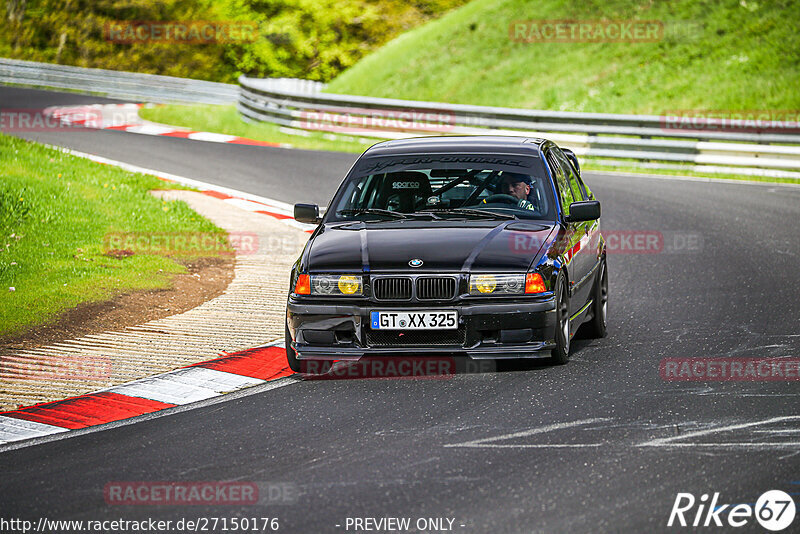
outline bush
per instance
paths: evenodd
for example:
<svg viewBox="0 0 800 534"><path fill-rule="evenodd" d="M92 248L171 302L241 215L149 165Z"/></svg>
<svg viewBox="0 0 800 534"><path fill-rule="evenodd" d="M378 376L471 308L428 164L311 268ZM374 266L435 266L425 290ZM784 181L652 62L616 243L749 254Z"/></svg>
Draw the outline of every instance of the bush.
<svg viewBox="0 0 800 534"><path fill-rule="evenodd" d="M362 57L399 34L466 2L466 0L418 0L409 4L398 0L356 0L346 3L329 0L178 0L167 1L141 0L126 2L79 0L6 0L6 24L0 25L0 56L88 67L133 71L233 83L240 74L264 77L295 77L328 81ZM105 24L116 21L233 21L257 23L258 37L251 42L237 42L225 44L182 44L159 42L124 44L111 42L104 37Z"/></svg>

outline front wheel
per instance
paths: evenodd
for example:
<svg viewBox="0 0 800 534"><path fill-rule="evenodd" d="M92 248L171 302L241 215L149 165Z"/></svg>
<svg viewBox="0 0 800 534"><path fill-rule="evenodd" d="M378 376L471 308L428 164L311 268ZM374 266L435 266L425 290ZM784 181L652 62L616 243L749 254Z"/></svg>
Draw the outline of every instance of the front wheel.
<svg viewBox="0 0 800 534"><path fill-rule="evenodd" d="M296 352L291 345L292 339L287 325L285 325L285 344L288 366L293 372L302 373L309 375L319 375L327 373L332 366L332 362L324 360L298 360L296 356Z"/></svg>
<svg viewBox="0 0 800 534"><path fill-rule="evenodd" d="M556 288L556 325L555 338L556 346L551 353L551 360L554 364L561 365L567 363L569 357L570 335L569 306L569 298L565 276L561 275L558 278Z"/></svg>
<svg viewBox="0 0 800 534"><path fill-rule="evenodd" d="M287 325L285 325L285 345L288 365L291 370L295 372L301 372L301 362L296 358L296 354L295 350L291 347L292 339Z"/></svg>

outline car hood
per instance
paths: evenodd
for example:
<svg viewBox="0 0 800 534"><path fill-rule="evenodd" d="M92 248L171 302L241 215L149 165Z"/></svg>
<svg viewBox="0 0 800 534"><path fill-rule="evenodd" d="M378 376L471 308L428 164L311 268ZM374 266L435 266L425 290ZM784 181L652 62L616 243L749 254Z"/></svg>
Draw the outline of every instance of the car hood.
<svg viewBox="0 0 800 534"><path fill-rule="evenodd" d="M511 221L501 221L416 223L412 222L373 224L355 223L337 226L325 226L314 238L310 248L307 265L310 272L340 271L410 271L409 260L422 259L423 265L413 271L525 271L540 254L542 248L553 230L554 223Z"/></svg>

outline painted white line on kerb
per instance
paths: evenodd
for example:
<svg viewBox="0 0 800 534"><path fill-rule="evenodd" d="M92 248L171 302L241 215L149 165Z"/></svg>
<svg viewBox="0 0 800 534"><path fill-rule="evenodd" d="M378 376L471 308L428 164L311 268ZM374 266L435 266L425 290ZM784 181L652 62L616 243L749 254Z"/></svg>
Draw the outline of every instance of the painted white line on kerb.
<svg viewBox="0 0 800 534"><path fill-rule="evenodd" d="M260 384L265 382L265 380L223 371L198 366L194 366L175 371L167 375L169 379L176 382L209 389L213 390L218 394L223 394L240 389Z"/></svg>
<svg viewBox="0 0 800 534"><path fill-rule="evenodd" d="M293 205L273 199L268 198L225 187L177 175L156 170L144 168L131 164L103 157L53 145L44 145L57 150L75 156L91 160L100 163L112 165L128 171L152 175L189 186L195 187L199 189L210 190L259 202L278 208L285 210L289 213L293 212Z"/></svg>
<svg viewBox="0 0 800 534"><path fill-rule="evenodd" d="M135 424L141 422L174 415L195 409L202 408L245 397L259 394L300 382L301 379L293 376L289 376L266 382L251 388L247 388L225 395L221 395L202 401L188 405L179 405L175 407L157 411L130 418L75 430L61 429L56 433L39 437L6 443L0 442L0 453L59 440L71 438L87 434Z"/></svg>
<svg viewBox="0 0 800 534"><path fill-rule="evenodd" d="M264 203L257 202L240 198L231 198L225 200L227 203L244 210L254 212L262 210L266 207ZM274 208L274 212L285 215L292 215L291 211L280 208Z"/></svg>
<svg viewBox="0 0 800 534"><path fill-rule="evenodd" d="M592 418L572 422L558 423L494 437L480 439L461 443L444 445L444 447L450 448L455 447L490 448L573 448L596 447L604 445L604 443L570 444L503 444L491 443L498 441L531 436L574 427L611 420L608 418Z"/></svg>
<svg viewBox="0 0 800 534"><path fill-rule="evenodd" d="M130 133L134 133L150 135L160 135L173 132L175 131L175 128L164 126L152 124L142 124L140 125L134 125L126 127L126 131Z"/></svg>
<svg viewBox="0 0 800 534"><path fill-rule="evenodd" d="M22 440L49 435L61 432L65 432L69 429L52 425L10 417L0 415L0 443Z"/></svg>
<svg viewBox="0 0 800 534"><path fill-rule="evenodd" d="M276 213L292 216L294 207L292 204L226 187L156 170L141 167L128 163L53 145L44 145L50 148L78 157L91 160L97 163L111 165L128 171L150 175L199 189L214 191L247 200L263 204L270 210ZM285 224L304 230L313 230L315 225L300 223L292 219L284 219ZM320 212L324 213L326 207L320 206Z"/></svg>
<svg viewBox="0 0 800 534"><path fill-rule="evenodd" d="M711 447L734 448L774 448L795 447L800 448L800 443L683 443L675 442L678 440L685 440L698 437L730 431L788 421L800 421L800 416L783 416L764 420L712 428L691 432L681 435L655 439L635 445L638 447Z"/></svg>
<svg viewBox="0 0 800 534"><path fill-rule="evenodd" d="M236 139L236 136L209 132L195 132L187 135L187 139L202 141L222 143L227 143Z"/></svg>
<svg viewBox="0 0 800 534"><path fill-rule="evenodd" d="M189 367L132 382L107 389L106 391L134 397L141 397L161 402L178 405L182 405L204 400L236 390L261 384L264 380L198 367Z"/></svg>

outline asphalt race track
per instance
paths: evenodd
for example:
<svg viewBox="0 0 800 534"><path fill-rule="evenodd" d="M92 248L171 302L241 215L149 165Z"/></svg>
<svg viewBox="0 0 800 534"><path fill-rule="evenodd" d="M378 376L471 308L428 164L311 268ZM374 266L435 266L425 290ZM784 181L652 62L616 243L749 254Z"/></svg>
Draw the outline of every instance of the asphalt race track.
<svg viewBox="0 0 800 534"><path fill-rule="evenodd" d="M48 144L57 145L143 167L233 188L262 196L294 202L306 201L326 204L358 155L304 150L292 150L264 147L254 151L252 146L233 145L205 142L186 143L183 139L151 136L106 130L91 130L72 129L63 131L21 133L20 137ZM106 98L0 86L0 109L39 109L59 105L67 106L87 104L121 102ZM329 177L322 182L320 176Z"/></svg>
<svg viewBox="0 0 800 534"><path fill-rule="evenodd" d="M658 367L665 358L800 357L800 238L800 187L659 179L586 172L585 178L603 204L603 233L625 247L634 233L662 236L657 248L609 254L609 337L599 340L576 340L566 367L521 366L435 379L311 380L129 425L0 453L0 501L4 517L96 520L121 518L278 517L281 532L346 532L347 517L450 518L455 532L574 532L665 531L677 493L720 494L719 503L753 503L766 490L781 489L800 501L800 381L677 381L661 378ZM226 145L107 131L28 133L30 138L287 201L328 202L354 155ZM190 481L246 480L291 489L283 499L255 506L109 506L102 490L111 481ZM93 98L0 87L2 107L32 107L100 101ZM741 531L758 530L755 520Z"/></svg>

